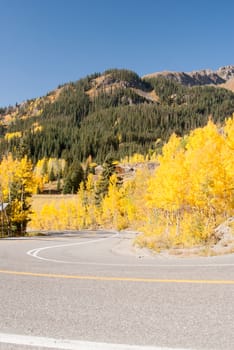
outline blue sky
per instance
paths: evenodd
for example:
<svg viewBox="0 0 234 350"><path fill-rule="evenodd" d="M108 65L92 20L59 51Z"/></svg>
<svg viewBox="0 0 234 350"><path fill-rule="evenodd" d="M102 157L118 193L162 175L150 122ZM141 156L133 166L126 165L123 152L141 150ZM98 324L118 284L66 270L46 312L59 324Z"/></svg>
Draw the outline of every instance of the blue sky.
<svg viewBox="0 0 234 350"><path fill-rule="evenodd" d="M206 68L216 69L221 66L234 64L234 27L233 22L234 0L69 0L0 0L0 106L5 106L31 98L41 96L63 83L76 80L94 72L102 72L109 68L125 68L133 70L140 75L163 70L188 71Z"/></svg>

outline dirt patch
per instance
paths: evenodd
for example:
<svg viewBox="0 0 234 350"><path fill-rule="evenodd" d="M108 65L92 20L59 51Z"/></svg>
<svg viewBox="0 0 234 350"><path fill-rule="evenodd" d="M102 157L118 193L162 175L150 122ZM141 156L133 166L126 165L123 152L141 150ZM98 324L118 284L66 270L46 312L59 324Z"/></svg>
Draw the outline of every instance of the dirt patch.
<svg viewBox="0 0 234 350"><path fill-rule="evenodd" d="M223 88L233 91L231 92L234 92L234 78L233 78L229 80L225 83L218 86L220 87L224 87Z"/></svg>

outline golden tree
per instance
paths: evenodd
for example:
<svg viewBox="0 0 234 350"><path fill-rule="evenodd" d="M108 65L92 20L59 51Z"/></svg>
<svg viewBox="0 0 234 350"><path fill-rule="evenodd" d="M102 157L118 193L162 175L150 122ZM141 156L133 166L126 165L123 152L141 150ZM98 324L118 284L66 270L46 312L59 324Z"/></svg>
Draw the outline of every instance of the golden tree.
<svg viewBox="0 0 234 350"><path fill-rule="evenodd" d="M0 164L1 202L8 202L7 213L7 229L8 233L19 234L23 235L26 231L26 227L29 220L29 215L31 211L31 195L35 192L37 185L33 172L32 163L25 157L20 160L14 160L11 155L7 155L9 156L3 158L2 162Z"/></svg>

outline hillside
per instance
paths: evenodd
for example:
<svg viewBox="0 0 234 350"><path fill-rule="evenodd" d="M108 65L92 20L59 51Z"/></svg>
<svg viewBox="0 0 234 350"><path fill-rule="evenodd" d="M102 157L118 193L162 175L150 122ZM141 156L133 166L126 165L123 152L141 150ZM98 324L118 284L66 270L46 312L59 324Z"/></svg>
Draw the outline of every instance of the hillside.
<svg viewBox="0 0 234 350"><path fill-rule="evenodd" d="M91 156L93 161L101 164L108 155L117 159L136 153L150 154L162 146L173 132L179 135L184 135L192 129L205 125L210 117L217 123L221 123L234 112L234 93L222 88L211 86L189 86L183 85L172 77L168 79L166 73L141 78L134 72L122 69L112 69L101 73L96 73L80 80L60 86L55 90L40 98L29 100L14 107L0 108L0 149L1 155L11 152L18 157L26 155L35 163L45 157L64 158L70 165L75 160L84 161ZM209 72L209 78L218 83L229 81L233 74L233 65L219 69L215 72ZM183 79L205 76L205 73L194 73L193 75L183 74Z"/></svg>
<svg viewBox="0 0 234 350"><path fill-rule="evenodd" d="M97 98L100 93L110 94L121 89L126 89L128 88L139 96L143 97L147 100L153 102L158 102L159 98L155 93L155 91L149 87L147 88L142 81L138 78L128 80L124 77L119 76L114 77L112 73L107 71L106 73L95 78L91 80L91 88L86 92L92 101Z"/></svg>
<svg viewBox="0 0 234 350"><path fill-rule="evenodd" d="M228 81L221 85L219 86L222 87L231 91L234 92L234 77L228 80Z"/></svg>

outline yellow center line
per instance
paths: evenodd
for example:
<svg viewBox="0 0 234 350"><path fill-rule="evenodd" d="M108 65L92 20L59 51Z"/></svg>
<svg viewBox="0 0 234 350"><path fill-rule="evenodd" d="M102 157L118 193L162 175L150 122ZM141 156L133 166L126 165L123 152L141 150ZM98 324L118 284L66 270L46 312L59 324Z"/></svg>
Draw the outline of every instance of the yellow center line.
<svg viewBox="0 0 234 350"><path fill-rule="evenodd" d="M19 271L0 270L0 274L17 275L22 276L43 277L47 278L70 279L79 280L114 281L133 282L156 283L169 283L202 284L234 284L234 280L204 280L182 279L168 279L146 278L124 277L119 277L97 276L75 275L54 274L50 273L39 273Z"/></svg>

